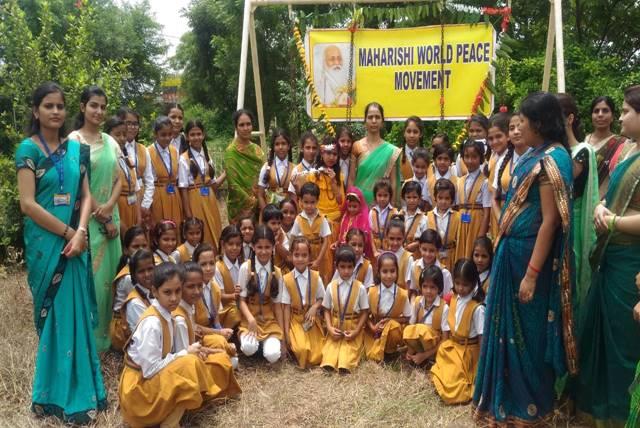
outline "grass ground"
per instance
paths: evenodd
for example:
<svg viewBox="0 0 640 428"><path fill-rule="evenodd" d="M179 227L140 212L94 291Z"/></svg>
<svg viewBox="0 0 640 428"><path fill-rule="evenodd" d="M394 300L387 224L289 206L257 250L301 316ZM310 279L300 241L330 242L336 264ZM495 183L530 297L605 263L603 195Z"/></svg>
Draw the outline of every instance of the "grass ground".
<svg viewBox="0 0 640 428"><path fill-rule="evenodd" d="M325 426L373 427L404 426L432 427L436 426L459 427L472 426L469 406L444 406L433 389L424 371L398 363L380 365L365 361L351 376L329 375L318 369L303 371L296 369L290 361L270 368L258 359L241 359L241 368L237 374L243 393L240 398L185 416L182 421L183 426L238 426L242 427ZM55 418L37 419L30 411L30 395L37 339L32 321L32 304L25 274L21 272L8 272L0 268L0 340L0 427L56 427L63 426ZM109 409L100 414L95 427L123 427L117 403L117 386L122 365L121 356L107 352L103 357L103 372L109 395ZM560 418L557 426L568 426L566 419Z"/></svg>

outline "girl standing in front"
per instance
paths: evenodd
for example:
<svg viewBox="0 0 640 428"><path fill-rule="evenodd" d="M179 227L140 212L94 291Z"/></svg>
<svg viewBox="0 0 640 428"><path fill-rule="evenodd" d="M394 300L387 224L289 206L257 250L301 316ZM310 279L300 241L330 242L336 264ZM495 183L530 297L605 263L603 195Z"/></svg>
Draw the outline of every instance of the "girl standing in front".
<svg viewBox="0 0 640 428"><path fill-rule="evenodd" d="M188 143L183 132L184 118L184 110L180 104L175 103L173 104L169 104L165 107L164 114L166 116L171 120L172 126L171 144L175 149L179 156L188 149Z"/></svg>
<svg viewBox="0 0 640 428"><path fill-rule="evenodd" d="M288 346L294 354L300 368L320 365L322 358L322 350L324 343L324 335L319 311L325 294L325 289L321 278L318 272L310 269L309 264L311 252L311 245L305 237L300 236L293 239L291 245L291 250L294 269L283 277L282 303L283 307L285 340Z"/></svg>
<svg viewBox="0 0 640 428"><path fill-rule="evenodd" d="M241 266L239 274L239 283L241 288L239 305L242 316L239 329L241 347L241 351L248 356L254 355L262 344L263 355L268 362L272 364L278 361L282 355L284 339L281 303L282 277L280 270L273 264L273 249L275 245L275 237L272 231L265 225L259 225L254 233L253 242L254 255Z"/></svg>
<svg viewBox="0 0 640 428"><path fill-rule="evenodd" d="M110 346L109 328L112 312L112 295L111 288L113 279L117 273L117 266L122 253L119 239L117 239L120 229L119 213L117 203L122 188L118 160L122 155L117 142L107 134L100 132L107 104L107 97L103 90L95 86L84 88L80 98L80 112L76 119L76 131L72 132L69 137L89 146L90 150L91 170L89 176L92 200L92 217L89 223L89 238L98 316L95 332L98 351L107 351Z"/></svg>
<svg viewBox="0 0 640 428"><path fill-rule="evenodd" d="M487 179L480 169L484 156L482 142L467 139L463 147L463 159L469 173L459 178L456 192L457 200L461 221L457 243L457 258L467 258L471 256L473 244L478 237L485 236L489 229L491 202L491 195L488 188Z"/></svg>
<svg viewBox="0 0 640 428"><path fill-rule="evenodd" d="M456 293L452 298L447 319L450 331L450 337L439 346L436 356L436 362L431 369L432 379L437 392L446 404L459 404L468 402L472 399L477 366L480 352L480 347L484 325L485 308L483 304L485 295L480 284L479 275L474 263L468 259L461 259L456 262L454 269L454 280Z"/></svg>
<svg viewBox="0 0 640 428"><path fill-rule="evenodd" d="M455 200L456 193L454 184L450 181L446 179L439 179L436 183L434 193L436 207L426 215L426 223L425 228L433 229L439 234L441 241L441 246L439 249L439 259L443 268L448 270L452 269L457 259L457 241L459 238L459 230L461 221L459 212L451 209L452 205Z"/></svg>
<svg viewBox="0 0 640 428"><path fill-rule="evenodd" d="M380 363L386 354L395 354L402 345L402 332L411 315L411 306L407 290L400 287L397 283L399 277L398 261L393 253L385 252L379 257L377 265L380 283L368 289L368 296L370 309L364 341L364 345L367 358Z"/></svg>
<svg viewBox="0 0 640 428"><path fill-rule="evenodd" d="M154 224L160 223L164 220L170 220L176 224L181 224L182 218L182 204L181 199L178 194L177 186L179 162L179 155L175 148L171 146L172 124L171 120L165 116L159 116L155 121L153 129L154 131L155 142L148 148L151 161L154 180L155 190L151 211Z"/></svg>
<svg viewBox="0 0 640 428"><path fill-rule="evenodd" d="M205 140L205 131L203 123L196 120L188 122L185 129L189 146L181 156L180 154L178 177L178 184L184 214L184 218L194 217L200 219L204 225L203 241L217 247L222 224L216 195L216 191L227 176L224 171L217 179L215 175L215 171L209 156Z"/></svg>
<svg viewBox="0 0 640 428"><path fill-rule="evenodd" d="M261 212L268 203L278 204L287 197L291 176L295 167L292 162L292 147L290 138L283 129L278 129L272 132L271 141L271 147L269 153L267 162L263 165L259 175L258 184L258 197L259 207Z"/></svg>

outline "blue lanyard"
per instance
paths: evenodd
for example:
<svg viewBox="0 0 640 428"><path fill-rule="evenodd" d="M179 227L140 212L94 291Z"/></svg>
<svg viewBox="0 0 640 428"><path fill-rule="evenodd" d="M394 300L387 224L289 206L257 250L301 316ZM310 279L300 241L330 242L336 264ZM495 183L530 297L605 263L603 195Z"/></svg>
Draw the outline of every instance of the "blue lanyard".
<svg viewBox="0 0 640 428"><path fill-rule="evenodd" d="M126 162L126 160L122 159L121 158L120 167L121 169L124 173L127 180L129 193L134 193L135 189L131 189L131 171L129 171L129 168Z"/></svg>
<svg viewBox="0 0 640 428"><path fill-rule="evenodd" d="M197 158L196 157L196 153L194 153L193 149L190 148L189 150L191 151L193 158L194 161L200 173L202 180L203 184L207 184L205 182L205 173L200 167L200 165Z"/></svg>
<svg viewBox="0 0 640 428"><path fill-rule="evenodd" d="M386 314L381 318L387 318L391 312L395 303L396 299L397 287L398 286L394 285L393 297L393 301L392 304ZM380 283L379 295L377 307L377 314L379 317L380 313L380 306L382 298L382 293L384 285Z"/></svg>
<svg viewBox="0 0 640 428"><path fill-rule="evenodd" d="M477 181L482 173L480 170L475 178L469 190L469 194L468 195L465 188L466 182L466 178L464 183L463 184L463 197L464 197L463 201L463 205L467 205L467 200L471 195L475 186ZM474 201L470 201L469 203L475 203Z"/></svg>
<svg viewBox="0 0 640 428"><path fill-rule="evenodd" d="M442 241L442 248L446 247L446 246L448 242L448 237L449 229L451 221L451 216L452 212L450 210L447 215L448 219L447 222L447 226L445 231L444 238L440 241ZM434 217L436 229L436 231L439 235L438 218L437 211L434 210Z"/></svg>
<svg viewBox="0 0 640 428"><path fill-rule="evenodd" d="M311 306L311 275L309 270L307 267L307 271L309 278L308 277L307 296L307 302L306 306L309 307ZM300 299L302 308L305 309L305 305L303 299L303 297L297 277L295 279L296 286Z"/></svg>
<svg viewBox="0 0 640 428"><path fill-rule="evenodd" d="M346 298L344 305L344 311L342 311L341 306L341 302L339 292L339 286L336 288L338 304L338 311L340 319L340 325L342 328L346 314L348 304L350 300L351 295L354 281L352 281L349 288L349 291Z"/></svg>
<svg viewBox="0 0 640 428"><path fill-rule="evenodd" d="M279 173L278 174L277 162L279 159L279 158L274 161L275 166L274 164L276 175L276 179L278 187L282 187L281 179ZM287 159L287 165L284 177L286 177L288 176L289 164Z"/></svg>
<svg viewBox="0 0 640 428"><path fill-rule="evenodd" d="M430 307L423 317L421 321L421 324L424 324L429 315L432 313L435 308L435 299L434 302ZM424 310L424 301L423 299L422 306Z"/></svg>
<svg viewBox="0 0 640 428"><path fill-rule="evenodd" d="M265 295L261 282L261 274L257 271L256 278L257 276L257 281L259 298L259 302L261 307L260 310L262 313L262 306L264 305L265 301ZM267 275L267 279L264 285L265 285L265 289L268 282L269 276L270 275ZM262 267L263 268L266 270L266 268Z"/></svg>
<svg viewBox="0 0 640 428"><path fill-rule="evenodd" d="M158 146L157 142L154 142L154 144L162 163L168 173L169 177L168 178L170 182L172 178L172 168L171 153L169 147L170 147L169 145L166 149L169 153L169 166L166 164L163 157L159 147Z"/></svg>
<svg viewBox="0 0 640 428"><path fill-rule="evenodd" d="M62 163L62 158L55 154L51 152L46 141L40 132L38 136L48 156L54 164L58 174L60 192L63 192L64 188L64 167Z"/></svg>

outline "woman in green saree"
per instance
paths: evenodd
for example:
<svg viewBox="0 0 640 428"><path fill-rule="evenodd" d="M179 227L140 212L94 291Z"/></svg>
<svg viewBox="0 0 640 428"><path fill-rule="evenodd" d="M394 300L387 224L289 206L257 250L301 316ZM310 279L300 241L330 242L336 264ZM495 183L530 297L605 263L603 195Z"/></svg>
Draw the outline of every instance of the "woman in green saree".
<svg viewBox="0 0 640 428"><path fill-rule="evenodd" d="M361 190L368 205L371 206L374 200L373 187L376 181L382 178L390 179L393 191L393 205L399 206L401 181L399 164L398 160L401 153L401 149L383 140L381 134L381 130L384 123L384 109L378 102L370 102L365 108L365 125L367 133L365 137L355 143L353 147L352 152L356 160L356 173L354 185Z"/></svg>
<svg viewBox="0 0 640 428"><path fill-rule="evenodd" d="M24 226L25 254L29 285L33 296L35 326L39 339L32 393L32 410L39 415L54 415L69 423L87 423L94 419L97 411L106 408L106 396L92 329L96 315L95 297L87 247L87 225L91 209L91 197L86 173L89 167L89 148L73 140L62 141L65 112L64 97L61 87L52 83L45 83L34 92L31 125L31 137L23 140L16 150L15 161L21 210L26 216Z"/></svg>
<svg viewBox="0 0 640 428"><path fill-rule="evenodd" d="M107 103L107 97L103 90L95 86L84 88L80 98L80 111L76 119L76 130L69 135L70 139L77 140L90 147L90 155L91 165L89 175L89 180L92 198L92 216L89 222L89 239L98 315L98 324L95 330L96 343L99 353L108 350L111 344L109 330L112 313L112 282L118 272L117 268L121 255L121 244L119 238L120 221L117 203L121 189L118 161L122 154L118 144L107 134L99 132L103 121Z"/></svg>
<svg viewBox="0 0 640 428"><path fill-rule="evenodd" d="M634 279L640 268L640 86L632 86L625 91L621 118L622 132L634 141L632 148L622 155L611 174L605 199L595 208L595 222L598 238L591 257L593 270L591 287L586 298L585 312L580 331L580 373L576 390L577 409L592 417L596 423L605 426L622 426L629 416L630 400L629 388L633 382L636 366L640 359L640 331L634 321L633 310L639 299Z"/></svg>
<svg viewBox="0 0 640 428"><path fill-rule="evenodd" d="M224 166L227 174L228 188L227 206L229 222L234 224L241 216L256 214L258 189L257 184L258 176L265 159L264 153L258 144L252 144L251 137L253 117L251 112L241 108L235 112L232 117L237 136L234 140L226 149L224 155Z"/></svg>

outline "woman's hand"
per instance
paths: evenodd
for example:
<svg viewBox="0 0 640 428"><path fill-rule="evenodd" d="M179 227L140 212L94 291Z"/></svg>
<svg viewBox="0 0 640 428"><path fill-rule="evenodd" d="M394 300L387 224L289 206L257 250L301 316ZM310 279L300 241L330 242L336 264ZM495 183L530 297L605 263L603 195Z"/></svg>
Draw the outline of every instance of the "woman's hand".
<svg viewBox="0 0 640 428"><path fill-rule="evenodd" d="M305 322L310 323L315 323L315 318L316 312L314 308L312 306L305 314L305 319L304 317Z"/></svg>
<svg viewBox="0 0 640 428"><path fill-rule="evenodd" d="M228 340L232 335L233 334L233 330L229 328L223 328L219 330L219 333Z"/></svg>
<svg viewBox="0 0 640 428"><path fill-rule="evenodd" d="M102 204L104 205L99 205L95 211L94 211L93 215L98 222L103 223L104 223L109 220L112 216L113 210L113 206L108 206L108 204Z"/></svg>
<svg viewBox="0 0 640 428"><path fill-rule="evenodd" d="M112 221L104 225L106 231L106 235L109 239L113 239L117 237L119 233L118 228L116 228Z"/></svg>
<svg viewBox="0 0 640 428"><path fill-rule="evenodd" d="M640 322L640 302L638 302L635 306L633 310L633 314L634 318L635 321Z"/></svg>
<svg viewBox="0 0 640 428"><path fill-rule="evenodd" d="M521 303L526 304L532 300L535 292L536 284L536 279L526 274L525 275L520 284L519 293L519 299Z"/></svg>
<svg viewBox="0 0 640 428"><path fill-rule="evenodd" d="M344 333L340 330L331 326L327 326L327 329L329 333L333 338L337 340L343 337Z"/></svg>
<svg viewBox="0 0 640 428"><path fill-rule="evenodd" d="M87 246L87 237L84 231L74 231L72 238L68 241L63 250L62 253L66 258L71 258L75 257L79 255L86 250Z"/></svg>
<svg viewBox="0 0 640 428"><path fill-rule="evenodd" d="M248 322L248 331L247 335L250 337L254 337L255 338L257 337L258 327L255 317L251 317L251 318Z"/></svg>
<svg viewBox="0 0 640 428"><path fill-rule="evenodd" d="M603 204L598 204L594 210L594 224L596 229L601 232L606 231L608 227L606 216L610 216L614 214L607 208Z"/></svg>

